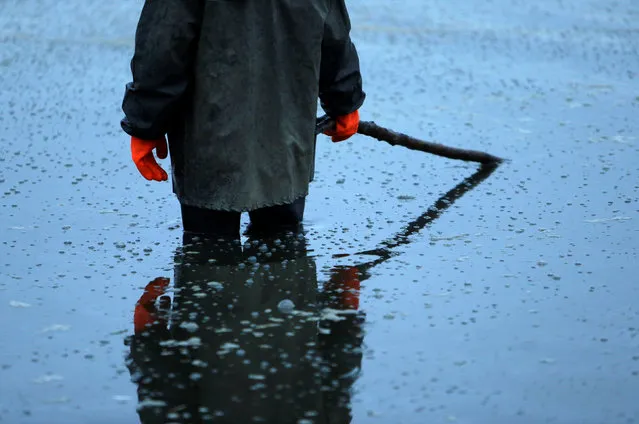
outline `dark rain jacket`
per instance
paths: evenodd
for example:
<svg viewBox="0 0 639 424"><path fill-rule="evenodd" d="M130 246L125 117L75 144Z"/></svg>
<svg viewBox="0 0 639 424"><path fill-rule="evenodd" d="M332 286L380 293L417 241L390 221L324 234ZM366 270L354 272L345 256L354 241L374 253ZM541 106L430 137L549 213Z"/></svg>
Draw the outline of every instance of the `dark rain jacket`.
<svg viewBox="0 0 639 424"><path fill-rule="evenodd" d="M135 37L135 51L131 64L133 81L127 84L124 98L122 127L128 134L144 139L153 139L168 135L172 169L173 189L182 204L219 210L245 211L272 205L288 203L308 193L309 182L313 179L315 154L315 125L319 98L321 106L329 116L343 115L358 109L364 101L358 55L350 36L350 20L343 0L147 0L142 10Z"/></svg>

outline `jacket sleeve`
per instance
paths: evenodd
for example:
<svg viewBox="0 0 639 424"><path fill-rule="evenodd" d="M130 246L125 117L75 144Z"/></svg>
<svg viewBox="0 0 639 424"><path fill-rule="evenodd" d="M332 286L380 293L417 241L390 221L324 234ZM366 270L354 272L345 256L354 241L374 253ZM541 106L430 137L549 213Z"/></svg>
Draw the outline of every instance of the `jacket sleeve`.
<svg viewBox="0 0 639 424"><path fill-rule="evenodd" d="M335 117L348 114L360 108L366 96L362 89L362 80L360 69L358 53L350 37L351 24L344 0L332 0L330 10L325 25L322 46L322 56L320 68L319 96L322 109L331 117Z"/></svg>
<svg viewBox="0 0 639 424"><path fill-rule="evenodd" d="M168 132L168 127L175 115L176 106L189 87L201 24L201 0L146 0L142 9L135 36L135 49L131 64L131 68L133 80L126 85L122 108L125 115L121 122L122 129L130 135L145 139L153 139L160 138Z"/></svg>

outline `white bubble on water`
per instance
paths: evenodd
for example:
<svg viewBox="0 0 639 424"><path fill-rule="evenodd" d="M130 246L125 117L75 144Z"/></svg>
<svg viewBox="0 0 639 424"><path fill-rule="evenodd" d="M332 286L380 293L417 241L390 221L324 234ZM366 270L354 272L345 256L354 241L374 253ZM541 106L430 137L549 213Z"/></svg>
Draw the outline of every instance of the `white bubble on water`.
<svg viewBox="0 0 639 424"><path fill-rule="evenodd" d="M46 332L64 331L68 331L71 327L68 325L55 324L50 326L49 326L42 329L41 332L45 333Z"/></svg>
<svg viewBox="0 0 639 424"><path fill-rule="evenodd" d="M179 327L184 329L189 332L192 333L196 332L199 328L198 324L194 322L182 322Z"/></svg>
<svg viewBox="0 0 639 424"><path fill-rule="evenodd" d="M294 302L289 299L285 299L279 302L277 307L280 312L285 313L289 313L295 309L295 305Z"/></svg>
<svg viewBox="0 0 639 424"><path fill-rule="evenodd" d="M206 284L211 288L215 290L222 290L223 288L223 284L219 282L213 281L209 282Z"/></svg>
<svg viewBox="0 0 639 424"><path fill-rule="evenodd" d="M208 364L201 360L197 359L193 361L192 360L192 365L196 367L204 368L208 366Z"/></svg>
<svg viewBox="0 0 639 424"><path fill-rule="evenodd" d="M62 381L64 379L62 376L55 374L48 374L39 377L33 380L35 384L42 384L52 382Z"/></svg>
<svg viewBox="0 0 639 424"><path fill-rule="evenodd" d="M201 339L198 337L192 337L187 340L183 341L178 341L173 339L160 342L160 346L165 347L196 347L196 348L201 346Z"/></svg>
<svg viewBox="0 0 639 424"><path fill-rule="evenodd" d="M138 411L143 409L146 408L163 407L167 405L166 402L160 400L152 399L149 398L139 402L137 408Z"/></svg>
<svg viewBox="0 0 639 424"><path fill-rule="evenodd" d="M341 310L329 308L323 308L321 312L320 320L341 321L345 319L345 315L350 315L358 313L356 310Z"/></svg>
<svg viewBox="0 0 639 424"><path fill-rule="evenodd" d="M608 218L590 219L584 220L584 222L591 223L597 223L616 222L614 221L621 222L631 220L631 217L620 216L616 216L614 217Z"/></svg>
<svg viewBox="0 0 639 424"><path fill-rule="evenodd" d="M241 346L235 343L228 342L223 344L217 352L218 355L224 355L229 353L234 350L239 350Z"/></svg>

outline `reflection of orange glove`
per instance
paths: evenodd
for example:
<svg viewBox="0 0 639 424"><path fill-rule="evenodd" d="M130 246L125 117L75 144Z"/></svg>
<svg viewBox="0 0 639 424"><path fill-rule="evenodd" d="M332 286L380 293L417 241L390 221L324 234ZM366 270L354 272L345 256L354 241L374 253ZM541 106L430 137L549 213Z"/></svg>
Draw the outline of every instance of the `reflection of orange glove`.
<svg viewBox="0 0 639 424"><path fill-rule="evenodd" d="M353 112L335 118L335 128L330 130L326 130L324 134L331 137L333 142L337 142L345 140L357 133L360 119L358 109Z"/></svg>
<svg viewBox="0 0 639 424"><path fill-rule="evenodd" d="M159 166L154 157L153 150L156 149L157 157L164 160L168 154L168 150L166 138L151 140L145 140L135 137L131 137L131 148L132 158L137 168L144 178L148 180L162 181L166 181L168 177L167 173Z"/></svg>
<svg viewBox="0 0 639 424"><path fill-rule="evenodd" d="M155 303L158 297L162 296L165 292L170 280L168 278L158 277L147 284L144 292L136 304L134 314L134 331L137 334L147 329L157 323L166 326L166 318L160 317L160 313L164 312L163 309L168 309L166 303L171 301L169 297L164 295L161 299L162 306L160 311L156 308Z"/></svg>
<svg viewBox="0 0 639 424"><path fill-rule="evenodd" d="M339 293L337 299L339 304L334 306L337 309L345 309L358 310L359 306L360 283L359 278L359 271L357 267L336 267L331 270L331 275L330 280L325 288L332 293L334 292Z"/></svg>

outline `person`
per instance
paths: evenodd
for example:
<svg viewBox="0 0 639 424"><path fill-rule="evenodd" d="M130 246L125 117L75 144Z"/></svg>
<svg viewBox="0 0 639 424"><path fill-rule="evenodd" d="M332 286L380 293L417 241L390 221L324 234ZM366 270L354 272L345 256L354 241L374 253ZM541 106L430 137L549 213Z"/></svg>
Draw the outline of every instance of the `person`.
<svg viewBox="0 0 639 424"><path fill-rule="evenodd" d="M351 22L344 0L193 1L173 0L146 0L136 30L134 54L131 61L132 81L126 84L122 107L125 116L121 122L122 129L131 136L131 156L138 170L146 180L165 181L169 176L156 161L154 151L161 160L170 152L173 191L180 202L183 228L187 232L226 235L239 233L241 213L248 212L254 229L298 225L303 219L306 198L315 172L315 124L319 105L335 122L334 128L323 132L335 142L346 140L358 131L360 109L366 96L363 90L358 53L350 36Z"/></svg>
<svg viewBox="0 0 639 424"><path fill-rule="evenodd" d="M360 375L363 357L365 313L359 309L359 275L353 267L336 267L330 271L330 280L319 285L316 264L303 233L288 232L267 237L249 238L242 246L240 239L223 237L207 238L186 233L175 255L173 279L159 277L148 283L135 306L133 324L134 333L126 338L128 349L126 365L137 388L138 399L137 412L142 423L247 423L258 422L292 424L301 422L347 424L353 421L352 400L354 386Z"/></svg>

